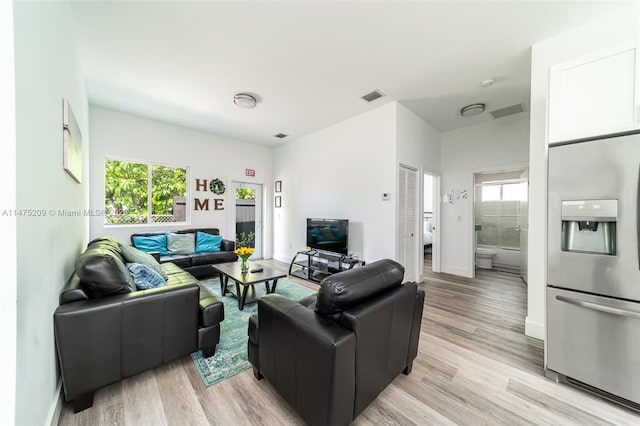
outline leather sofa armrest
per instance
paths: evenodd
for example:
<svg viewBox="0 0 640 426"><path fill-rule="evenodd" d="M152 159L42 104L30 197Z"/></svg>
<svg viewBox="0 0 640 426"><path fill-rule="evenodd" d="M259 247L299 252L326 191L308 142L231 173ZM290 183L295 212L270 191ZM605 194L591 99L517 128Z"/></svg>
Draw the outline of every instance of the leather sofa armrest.
<svg viewBox="0 0 640 426"><path fill-rule="evenodd" d="M69 303L59 306L54 313L54 324L55 340L64 388L67 401L80 397L106 385L195 351L197 346L199 285L193 282L118 295Z"/></svg>
<svg viewBox="0 0 640 426"><path fill-rule="evenodd" d="M233 252L235 249L235 241L230 240L222 239L221 243L220 250L223 251Z"/></svg>
<svg viewBox="0 0 640 426"><path fill-rule="evenodd" d="M297 302L276 294L270 294L261 298L258 303L258 356L260 373L269 380L278 391L294 408L308 424L349 424L353 418L353 404L355 392L355 368L356 338L354 334L331 320L318 314Z"/></svg>

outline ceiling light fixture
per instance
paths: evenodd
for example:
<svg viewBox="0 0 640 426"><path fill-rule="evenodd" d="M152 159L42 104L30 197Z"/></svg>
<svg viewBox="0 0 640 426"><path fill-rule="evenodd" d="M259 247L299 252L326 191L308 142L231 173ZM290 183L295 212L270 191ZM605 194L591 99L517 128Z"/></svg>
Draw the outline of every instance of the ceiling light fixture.
<svg viewBox="0 0 640 426"><path fill-rule="evenodd" d="M245 93L239 93L234 96L234 103L239 107L247 109L251 109L255 107L257 103L257 101L255 97L249 94Z"/></svg>
<svg viewBox="0 0 640 426"><path fill-rule="evenodd" d="M486 104L482 103L474 103L476 104L471 104L464 107L460 110L460 112L461 116L466 117L477 115L485 111Z"/></svg>

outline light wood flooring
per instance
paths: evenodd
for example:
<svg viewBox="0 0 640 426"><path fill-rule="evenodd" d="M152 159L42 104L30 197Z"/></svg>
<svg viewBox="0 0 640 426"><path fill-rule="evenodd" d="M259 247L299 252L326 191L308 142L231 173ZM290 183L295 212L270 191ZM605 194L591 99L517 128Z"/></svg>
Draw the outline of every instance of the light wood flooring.
<svg viewBox="0 0 640 426"><path fill-rule="evenodd" d="M543 374L543 346L541 341L524 336L524 321L526 313L526 286L517 275L481 270L475 279L433 273L428 259L421 286L426 292L418 357L409 376L400 375L352 424L359 425L640 425L640 415L579 390L547 380ZM189 355L165 366L140 374L99 390L92 408L74 415L69 403L63 406L58 425L293 425L304 423L265 380L257 381L249 370L206 389ZM275 261L263 261L264 265L286 269L288 265ZM294 281L312 288L317 285L291 277Z"/></svg>

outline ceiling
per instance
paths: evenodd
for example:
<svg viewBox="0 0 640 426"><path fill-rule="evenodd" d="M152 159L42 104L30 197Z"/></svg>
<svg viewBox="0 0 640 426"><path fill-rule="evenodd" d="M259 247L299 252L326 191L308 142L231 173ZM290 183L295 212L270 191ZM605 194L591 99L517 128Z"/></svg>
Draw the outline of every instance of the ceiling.
<svg viewBox="0 0 640 426"><path fill-rule="evenodd" d="M296 138L393 101L399 101L442 132L494 119L488 112L522 102L528 107L530 87L530 45L615 10L628 2L567 1L375 2L315 2L299 1L277 2L114 2L73 1L72 8L90 103L210 132L238 140L271 146ZM233 95L242 92L254 94L259 102L255 109L241 109L233 104ZM475 117L461 118L459 108L476 101L486 103L487 111ZM377 89L386 95L368 104L359 97ZM492 86L484 89L479 83L487 78L496 80ZM278 132L289 135L285 140L273 137Z"/></svg>

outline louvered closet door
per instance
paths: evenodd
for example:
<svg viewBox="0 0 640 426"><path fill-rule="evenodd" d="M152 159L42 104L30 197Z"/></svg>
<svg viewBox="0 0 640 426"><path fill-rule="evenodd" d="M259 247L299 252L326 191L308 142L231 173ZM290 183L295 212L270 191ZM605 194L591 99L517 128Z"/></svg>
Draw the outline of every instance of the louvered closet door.
<svg viewBox="0 0 640 426"><path fill-rule="evenodd" d="M399 224L398 241L398 260L405 268L405 280L417 280L417 244L416 240L417 232L417 211L416 207L417 199L416 195L417 185L417 171L402 165L399 170L399 215L398 220Z"/></svg>

